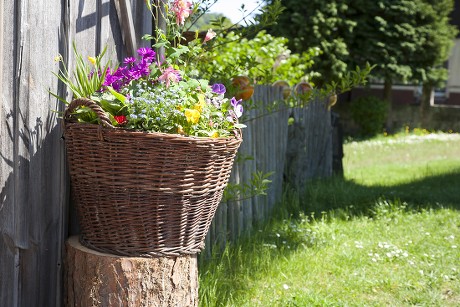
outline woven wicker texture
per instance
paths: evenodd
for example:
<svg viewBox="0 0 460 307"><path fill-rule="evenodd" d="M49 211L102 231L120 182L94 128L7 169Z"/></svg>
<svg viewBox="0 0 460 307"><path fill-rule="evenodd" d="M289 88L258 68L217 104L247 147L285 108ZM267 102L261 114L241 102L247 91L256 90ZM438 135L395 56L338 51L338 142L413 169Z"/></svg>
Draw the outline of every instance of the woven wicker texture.
<svg viewBox="0 0 460 307"><path fill-rule="evenodd" d="M125 256L173 256L198 253L204 246L204 240L229 178L234 158L242 139L238 137L211 139L168 134L140 132L111 127L110 122L102 110L92 101L85 99L78 99L71 103L65 113L65 139L72 186L81 228L80 242L86 246L99 251ZM73 122L71 114L75 108L82 105L90 107L100 116L100 125Z"/></svg>

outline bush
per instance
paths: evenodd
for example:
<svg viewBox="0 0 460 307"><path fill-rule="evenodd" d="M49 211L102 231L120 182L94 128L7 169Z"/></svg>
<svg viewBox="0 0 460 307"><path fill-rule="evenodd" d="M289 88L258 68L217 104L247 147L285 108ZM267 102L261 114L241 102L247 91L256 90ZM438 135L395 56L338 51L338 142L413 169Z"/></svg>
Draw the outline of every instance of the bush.
<svg viewBox="0 0 460 307"><path fill-rule="evenodd" d="M368 96L362 97L356 99L351 102L351 114L354 121L358 124L361 129L362 136L374 136L382 131L382 129L386 120L387 112L387 105L385 101L374 96Z"/></svg>

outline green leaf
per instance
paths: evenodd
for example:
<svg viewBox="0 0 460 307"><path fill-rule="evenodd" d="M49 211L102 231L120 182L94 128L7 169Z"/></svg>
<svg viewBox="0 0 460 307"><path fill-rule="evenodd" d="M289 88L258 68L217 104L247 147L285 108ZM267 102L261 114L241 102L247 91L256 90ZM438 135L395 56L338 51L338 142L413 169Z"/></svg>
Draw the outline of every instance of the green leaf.
<svg viewBox="0 0 460 307"><path fill-rule="evenodd" d="M107 86L107 88L112 95L117 99L124 104L126 103L127 98L123 95L114 90L113 87Z"/></svg>

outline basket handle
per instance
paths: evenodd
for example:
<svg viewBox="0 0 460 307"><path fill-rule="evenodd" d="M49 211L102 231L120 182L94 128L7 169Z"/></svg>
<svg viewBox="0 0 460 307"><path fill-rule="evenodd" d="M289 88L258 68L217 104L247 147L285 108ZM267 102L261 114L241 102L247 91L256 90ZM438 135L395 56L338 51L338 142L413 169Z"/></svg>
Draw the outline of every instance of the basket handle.
<svg viewBox="0 0 460 307"><path fill-rule="evenodd" d="M100 124L107 127L114 128L109 118L101 107L93 101L87 98L79 98L72 100L65 111L64 116L64 120L68 120L72 117L72 113L73 113L75 109L81 106L85 106L89 108L96 114L100 121Z"/></svg>

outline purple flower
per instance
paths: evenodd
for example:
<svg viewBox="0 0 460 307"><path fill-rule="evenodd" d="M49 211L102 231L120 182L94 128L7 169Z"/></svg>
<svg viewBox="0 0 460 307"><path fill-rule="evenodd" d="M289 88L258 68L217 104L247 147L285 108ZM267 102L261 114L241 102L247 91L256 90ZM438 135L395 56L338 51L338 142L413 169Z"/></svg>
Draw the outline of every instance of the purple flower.
<svg viewBox="0 0 460 307"><path fill-rule="evenodd" d="M137 60L133 57L127 57L124 59L124 63L128 65L131 64L132 64Z"/></svg>
<svg viewBox="0 0 460 307"><path fill-rule="evenodd" d="M128 74L131 80L136 80L142 77L145 77L149 75L150 74L150 70L149 67L150 63L144 60L143 60L130 69L129 68Z"/></svg>
<svg viewBox="0 0 460 307"><path fill-rule="evenodd" d="M214 93L221 94L225 94L226 90L225 86L222 84L217 83L213 85L212 86L212 90Z"/></svg>
<svg viewBox="0 0 460 307"><path fill-rule="evenodd" d="M151 63L155 56L155 51L151 48L139 48L137 51L140 56L141 56L143 60L145 60Z"/></svg>
<svg viewBox="0 0 460 307"><path fill-rule="evenodd" d="M242 99L238 100L237 101L235 97L234 96L231 100L231 105L233 108L230 113L231 115L235 115L238 119L239 118L242 116L243 112L243 106L241 105ZM231 119L231 116L230 117Z"/></svg>

